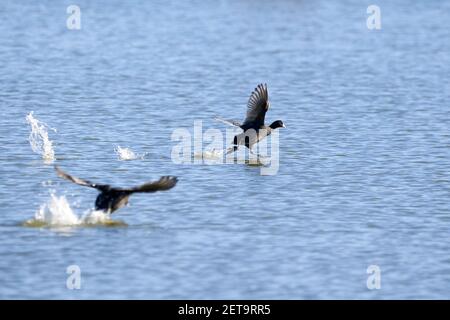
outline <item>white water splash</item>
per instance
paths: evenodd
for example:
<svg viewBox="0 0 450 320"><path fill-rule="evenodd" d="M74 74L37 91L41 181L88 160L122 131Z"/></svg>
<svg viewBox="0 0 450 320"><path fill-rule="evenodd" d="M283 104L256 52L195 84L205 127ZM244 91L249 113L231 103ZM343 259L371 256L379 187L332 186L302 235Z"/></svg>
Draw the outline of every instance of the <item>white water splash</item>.
<svg viewBox="0 0 450 320"><path fill-rule="evenodd" d="M212 149L211 151L205 150L202 152L200 152L194 153L194 158L198 159L213 160L220 160L222 159L224 154L224 150L218 150Z"/></svg>
<svg viewBox="0 0 450 320"><path fill-rule="evenodd" d="M33 152L40 154L46 163L51 163L55 160L55 156L53 146L51 141L48 136L48 129L52 130L56 133L56 129L52 129L46 124L33 117L33 112L31 112L26 116L26 120L31 127L31 131L28 139Z"/></svg>
<svg viewBox="0 0 450 320"><path fill-rule="evenodd" d="M25 222L26 226L39 226L60 227L74 226L89 225L114 225L125 224L119 221L111 220L110 215L103 211L93 210L88 210L84 215L80 216L75 213L70 206L70 205L65 196L58 196L51 192L50 198L45 204L41 205L40 209L35 213L35 217Z"/></svg>
<svg viewBox="0 0 450 320"><path fill-rule="evenodd" d="M229 161L228 163L236 163L232 154L231 156L231 160L227 160L227 153L230 149L219 150L213 149L211 150L205 150L202 152L197 152L193 154L194 159L204 160L203 161L204 164L223 164L228 162L225 161ZM271 161L270 157L259 155L253 152L248 151L247 149L242 148L236 151L236 155L237 153L236 162L239 163L246 164L256 166L265 166L269 165Z"/></svg>
<svg viewBox="0 0 450 320"><path fill-rule="evenodd" d="M131 160L142 159L145 157L146 153L142 154L136 154L134 151L129 148L117 146L114 150L117 155L119 160L126 161Z"/></svg>
<svg viewBox="0 0 450 320"><path fill-rule="evenodd" d="M42 222L48 225L56 225L63 226L72 225L76 225L80 223L80 220L76 214L72 210L67 200L64 196L59 197L54 194L51 194L51 197L46 204L41 205L40 209L36 212L34 220L37 221Z"/></svg>

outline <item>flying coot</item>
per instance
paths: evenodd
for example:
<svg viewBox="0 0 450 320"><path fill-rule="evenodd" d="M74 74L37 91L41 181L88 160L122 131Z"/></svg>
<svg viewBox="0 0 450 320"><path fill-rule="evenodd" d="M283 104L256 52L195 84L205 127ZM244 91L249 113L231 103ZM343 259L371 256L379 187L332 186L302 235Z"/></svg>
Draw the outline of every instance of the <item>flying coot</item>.
<svg viewBox="0 0 450 320"><path fill-rule="evenodd" d="M271 134L274 129L281 128L285 128L284 123L280 120L275 121L267 127L265 124L265 115L270 106L268 95L267 84L259 84L252 93L247 104L247 112L246 117L243 123L233 120L227 120L217 117L215 118L218 120L233 126L241 128L243 132L235 136L233 140L233 147L228 150L227 154L236 151L240 145L244 145L251 150L252 146Z"/></svg>
<svg viewBox="0 0 450 320"><path fill-rule="evenodd" d="M139 186L130 188L115 188L108 185L95 184L95 183L72 176L61 170L59 167L55 166L55 169L59 177L63 178L79 185L91 187L97 189L101 193L96 197L95 208L97 210L101 210L107 213L111 213L121 208L126 205L131 194L136 193L147 193L168 190L174 187L178 180L176 177L168 176L163 176L157 181L153 182L149 182Z"/></svg>

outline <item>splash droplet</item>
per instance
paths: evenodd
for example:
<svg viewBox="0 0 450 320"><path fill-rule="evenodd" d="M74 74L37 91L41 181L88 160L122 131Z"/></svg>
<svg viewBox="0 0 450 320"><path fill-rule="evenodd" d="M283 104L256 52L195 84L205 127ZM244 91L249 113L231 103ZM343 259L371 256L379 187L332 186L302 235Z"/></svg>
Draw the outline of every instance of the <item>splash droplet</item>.
<svg viewBox="0 0 450 320"><path fill-rule="evenodd" d="M56 130L51 128L46 124L33 117L33 112L31 112L26 116L26 120L31 127L31 131L28 139L31 147L34 152L41 155L45 163L52 163L55 159L55 155L52 142L48 136L48 129L52 130L56 133Z"/></svg>

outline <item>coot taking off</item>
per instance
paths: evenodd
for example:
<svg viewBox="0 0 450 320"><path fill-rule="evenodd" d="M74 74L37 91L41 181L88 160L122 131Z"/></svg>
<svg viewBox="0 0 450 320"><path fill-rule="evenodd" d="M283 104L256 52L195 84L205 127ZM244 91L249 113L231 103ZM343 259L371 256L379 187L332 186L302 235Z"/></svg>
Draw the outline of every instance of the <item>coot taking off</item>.
<svg viewBox="0 0 450 320"><path fill-rule="evenodd" d="M271 134L272 130L283 127L284 129L285 126L281 120L275 121L267 127L264 123L265 119L265 115L270 106L268 95L267 84L259 84L252 93L247 104L247 112L245 120L242 124L237 121L229 120L225 120L218 118L217 119L231 125L239 127L245 132L235 136L233 142L233 147L227 151L228 154L237 150L239 145L244 145L248 148L251 149L253 145L257 143L266 137Z"/></svg>
<svg viewBox="0 0 450 320"><path fill-rule="evenodd" d="M93 183L70 175L61 170L58 166L54 166L58 176L68 180L79 185L91 187L99 190L100 194L97 196L95 204L95 209L104 211L107 213L111 213L119 209L128 203L128 199L131 194L139 192L146 193L168 190L174 187L178 181L176 177L168 176L163 176L157 181L153 182L149 182L139 186L125 189L119 188L114 188L108 185L102 185Z"/></svg>

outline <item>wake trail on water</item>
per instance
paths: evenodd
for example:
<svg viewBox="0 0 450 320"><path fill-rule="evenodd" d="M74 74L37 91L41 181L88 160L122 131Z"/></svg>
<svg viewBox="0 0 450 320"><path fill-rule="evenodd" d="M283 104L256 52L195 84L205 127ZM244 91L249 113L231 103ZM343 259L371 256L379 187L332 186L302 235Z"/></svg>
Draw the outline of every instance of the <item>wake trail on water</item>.
<svg viewBox="0 0 450 320"><path fill-rule="evenodd" d="M39 210L36 211L34 218L25 221L24 226L33 227L65 227L88 226L100 225L107 226L127 226L124 222L117 220L112 220L109 215L103 211L95 210L88 210L82 215L78 215L74 212L65 196L57 196L55 193L51 193L48 201L40 206Z"/></svg>
<svg viewBox="0 0 450 320"><path fill-rule="evenodd" d="M194 159L201 159L210 164L218 164L223 163L225 155L226 157L228 151L232 150L232 146L231 148L223 149L216 150L216 149L209 150L205 150L201 152L197 152L193 153ZM253 158L246 157L245 150L241 149L240 151L236 151L237 156L236 160L232 162L243 163L253 166L264 166L270 164L270 160L266 157L259 156L253 152Z"/></svg>
<svg viewBox="0 0 450 320"><path fill-rule="evenodd" d="M31 147L34 152L41 155L45 163L52 163L55 159L55 155L52 142L48 136L48 130L53 130L56 134L56 129L51 128L45 123L40 121L33 116L33 110L26 117L26 121L31 127L31 131L28 139Z"/></svg>
<svg viewBox="0 0 450 320"><path fill-rule="evenodd" d="M205 150L201 152L198 152L194 153L194 158L198 159L213 160L218 160L222 159L223 156L226 151L227 150L219 150L214 149L210 150Z"/></svg>
<svg viewBox="0 0 450 320"><path fill-rule="evenodd" d="M114 150L117 155L119 160L124 161L136 160L140 159L140 160L144 159L147 154L147 153L138 154L133 151L132 149L124 147L118 146L114 149Z"/></svg>

